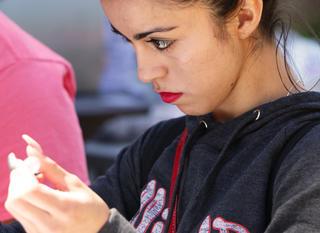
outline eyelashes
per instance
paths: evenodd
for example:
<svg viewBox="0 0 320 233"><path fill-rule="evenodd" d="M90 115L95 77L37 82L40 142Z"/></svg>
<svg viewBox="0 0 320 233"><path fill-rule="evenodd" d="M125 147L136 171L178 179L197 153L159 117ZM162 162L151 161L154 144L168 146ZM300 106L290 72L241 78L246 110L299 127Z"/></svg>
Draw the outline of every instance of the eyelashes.
<svg viewBox="0 0 320 233"><path fill-rule="evenodd" d="M157 49L161 51L163 51L167 49L172 45L174 41L173 40L169 40L155 39L150 39L146 41L146 42L151 44Z"/></svg>
<svg viewBox="0 0 320 233"><path fill-rule="evenodd" d="M151 39L144 41L153 45L152 46L156 48L156 49L160 51L164 51L170 47L175 41L174 40L158 39ZM118 34L121 38L122 40L128 43L132 44L132 42L126 37L121 34L119 34L116 32L114 33Z"/></svg>
<svg viewBox="0 0 320 233"><path fill-rule="evenodd" d="M155 38L151 38L147 40L144 42L151 44L152 44L153 47L160 51L163 51L169 48L175 41L176 40L161 39ZM132 44L132 42L115 28L111 25L111 29L115 34L120 35L123 40L131 44Z"/></svg>

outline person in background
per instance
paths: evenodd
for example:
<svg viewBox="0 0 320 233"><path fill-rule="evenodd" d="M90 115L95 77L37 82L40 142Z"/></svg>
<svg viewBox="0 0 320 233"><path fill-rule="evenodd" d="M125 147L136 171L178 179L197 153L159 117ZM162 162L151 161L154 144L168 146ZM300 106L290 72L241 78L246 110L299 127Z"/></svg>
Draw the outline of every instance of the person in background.
<svg viewBox="0 0 320 233"><path fill-rule="evenodd" d="M0 11L0 107L1 111L0 120L0 175L1 179L0 186L0 220L5 222L11 220L12 216L5 210L4 205L6 199L9 182L9 170L7 164L7 155L14 150L18 158L22 159L26 157L25 146L21 141L21 135L26 133L31 135L41 142L46 151L67 170L75 174L85 183L89 183L81 129L80 128L74 106L74 101L76 89L75 79L73 70L70 64L64 59L42 44L27 33Z"/></svg>
<svg viewBox="0 0 320 233"><path fill-rule="evenodd" d="M277 46L275 35L278 25L287 27L278 12L279 7L288 6L279 0L102 0L103 8L115 32L121 35L132 44L136 52L139 79L146 83L151 83L154 90L164 102L178 107L186 116L161 122L150 128L132 144L121 151L115 164L92 184L90 188L74 176L57 165L36 141L29 137L25 138L29 157L41 163L40 174L56 184L56 189L49 188L38 179L27 165L27 160L12 170L6 207L20 221L1 227L9 232L52 233L80 232L93 233L100 232L177 233L210 233L223 232L246 233L281 233L320 232L320 202L320 93L305 90L300 87L296 78L288 68L286 59ZM285 37L288 31L283 29L282 33Z"/></svg>

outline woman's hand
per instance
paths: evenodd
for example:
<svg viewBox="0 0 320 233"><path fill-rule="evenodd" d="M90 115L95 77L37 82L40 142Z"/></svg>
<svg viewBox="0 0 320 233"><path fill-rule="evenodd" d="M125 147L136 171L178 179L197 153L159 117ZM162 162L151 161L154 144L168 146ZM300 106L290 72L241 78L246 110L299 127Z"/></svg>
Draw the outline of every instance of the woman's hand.
<svg viewBox="0 0 320 233"><path fill-rule="evenodd" d="M48 157L44 156L40 145L28 136L24 135L23 138L28 144L26 150L28 155L36 166L37 161L40 163L40 174L35 175L29 158L23 161L19 161L18 165L12 170L10 177L9 193L5 205L7 209L23 226L28 233L72 233L76 232L97 233L108 219L109 215L109 209L106 203L77 177L66 171ZM48 180L55 188L50 187L40 182L44 179Z"/></svg>

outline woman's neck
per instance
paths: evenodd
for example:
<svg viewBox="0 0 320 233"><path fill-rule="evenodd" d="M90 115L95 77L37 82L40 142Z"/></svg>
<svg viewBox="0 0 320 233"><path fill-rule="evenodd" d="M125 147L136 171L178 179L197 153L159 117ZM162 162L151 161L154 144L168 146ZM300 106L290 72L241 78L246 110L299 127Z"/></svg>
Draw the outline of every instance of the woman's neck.
<svg viewBox="0 0 320 233"><path fill-rule="evenodd" d="M238 116L247 111L265 103L275 100L288 94L288 90L291 89L292 85L290 81L288 73L287 73L283 56L279 48L278 57L276 60L276 47L271 43L264 43L262 47L257 50L255 54L251 54L243 64L242 70L235 86L223 103L214 111L214 115L217 120L223 122Z"/></svg>

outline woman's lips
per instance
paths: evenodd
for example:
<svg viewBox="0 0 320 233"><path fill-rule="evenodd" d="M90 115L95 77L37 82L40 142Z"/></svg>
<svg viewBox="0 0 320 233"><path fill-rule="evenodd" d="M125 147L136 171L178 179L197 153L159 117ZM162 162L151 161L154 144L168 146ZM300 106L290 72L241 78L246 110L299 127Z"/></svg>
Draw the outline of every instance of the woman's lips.
<svg viewBox="0 0 320 233"><path fill-rule="evenodd" d="M178 93L164 92L160 92L159 94L162 100L163 101L167 103L171 103L177 100L178 99L182 96L182 93Z"/></svg>

